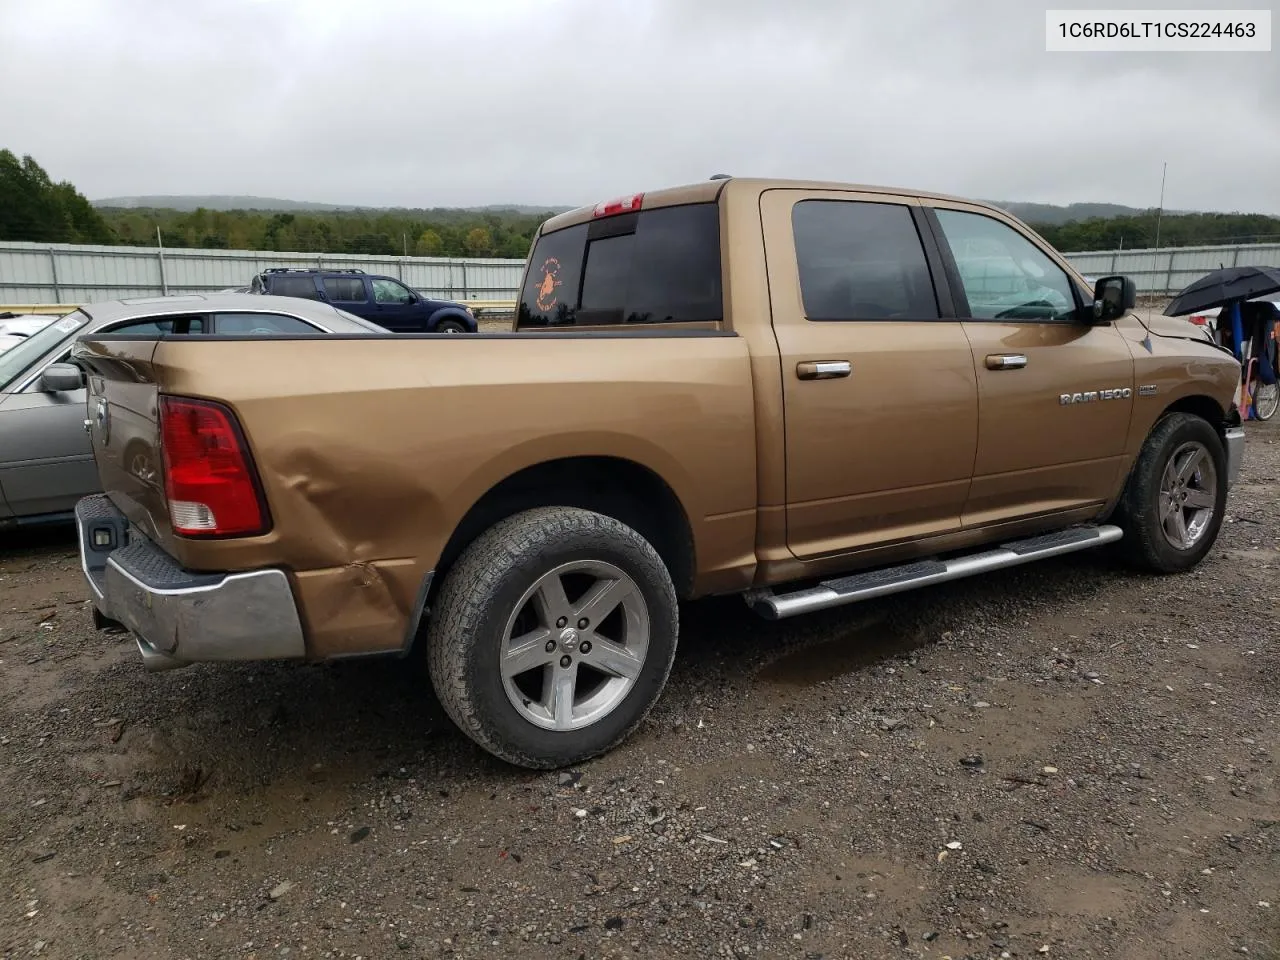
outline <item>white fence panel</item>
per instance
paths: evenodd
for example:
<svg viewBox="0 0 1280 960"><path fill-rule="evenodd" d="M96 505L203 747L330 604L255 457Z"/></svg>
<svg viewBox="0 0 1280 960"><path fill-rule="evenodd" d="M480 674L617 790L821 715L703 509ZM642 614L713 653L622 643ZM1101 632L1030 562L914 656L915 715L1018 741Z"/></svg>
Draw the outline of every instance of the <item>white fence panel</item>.
<svg viewBox="0 0 1280 960"><path fill-rule="evenodd" d="M1111 274L1125 274L1134 279L1140 293L1153 294L1174 294L1209 271L1232 266L1259 266L1280 267L1280 244L1253 244L1167 248L1159 250L1146 249L1084 252L1065 254L1087 276L1096 277Z"/></svg>
<svg viewBox="0 0 1280 960"><path fill-rule="evenodd" d="M396 277L428 296L459 300L508 301L516 299L524 261L513 259L467 259L191 249L160 249L152 247L100 246L0 242L0 304L77 303L119 298L207 292L247 285L255 274L269 267L312 267L354 269ZM1171 294L1218 266L1251 265L1280 267L1280 244L1072 252L1065 256L1090 278L1117 273L1131 276L1143 294Z"/></svg>
<svg viewBox="0 0 1280 960"><path fill-rule="evenodd" d="M289 252L208 250L202 249L46 244L0 242L0 304L77 303L131 297L210 292L247 285L255 274L269 267L352 269L396 277L427 295L460 300L514 300L523 268L524 260L403 257Z"/></svg>

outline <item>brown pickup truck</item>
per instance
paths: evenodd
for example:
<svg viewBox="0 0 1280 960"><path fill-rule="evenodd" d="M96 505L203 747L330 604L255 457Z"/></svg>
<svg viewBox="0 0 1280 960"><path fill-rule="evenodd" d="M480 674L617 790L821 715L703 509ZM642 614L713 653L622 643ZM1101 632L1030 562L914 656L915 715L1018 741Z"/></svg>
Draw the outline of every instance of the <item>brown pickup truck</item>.
<svg viewBox="0 0 1280 960"><path fill-rule="evenodd" d="M512 330L474 335L86 336L76 357L89 371L88 428L105 493L78 505L81 551L100 626L127 627L151 668L209 661L419 654L449 716L484 749L517 765L547 769L607 751L634 730L660 695L676 651L679 599L738 593L761 615L778 619L1111 543L1145 569L1177 573L1198 564L1216 540L1245 441L1233 399L1241 368L1190 322L1140 320L1131 280L1103 277L1092 287L1033 231L996 207L941 195L840 184L720 178L567 212L544 223L533 245Z"/></svg>

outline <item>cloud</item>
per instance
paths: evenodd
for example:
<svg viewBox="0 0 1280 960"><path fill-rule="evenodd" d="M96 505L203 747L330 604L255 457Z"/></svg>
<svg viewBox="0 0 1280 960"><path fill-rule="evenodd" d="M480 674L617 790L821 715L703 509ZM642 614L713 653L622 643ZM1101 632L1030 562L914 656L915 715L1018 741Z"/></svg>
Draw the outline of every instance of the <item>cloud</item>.
<svg viewBox="0 0 1280 960"><path fill-rule="evenodd" d="M235 193L366 204L578 203L726 172L898 184L996 199L1156 203L1162 162L1170 162L1165 202L1172 207L1280 212L1280 60L1269 54L1051 54L1044 51L1044 8L1006 0L980 4L902 0L883 6L814 0L472 0L468 3L368 0L357 6L317 0L117 0L109 5L81 0L0 0L0 82L9 94L0 103L1 146L32 154L56 177L70 179L91 196L156 193Z"/></svg>

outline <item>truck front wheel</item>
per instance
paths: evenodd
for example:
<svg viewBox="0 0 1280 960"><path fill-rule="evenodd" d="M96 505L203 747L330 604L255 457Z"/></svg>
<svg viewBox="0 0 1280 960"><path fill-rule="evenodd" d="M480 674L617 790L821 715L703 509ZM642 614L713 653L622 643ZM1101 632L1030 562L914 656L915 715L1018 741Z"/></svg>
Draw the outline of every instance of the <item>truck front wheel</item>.
<svg viewBox="0 0 1280 960"><path fill-rule="evenodd" d="M1117 509L1117 521L1126 532L1120 545L1134 566L1159 573L1181 572L1196 566L1214 545L1223 522L1227 493L1227 475L1225 447L1216 430L1204 419L1187 413L1172 413L1159 421L1144 444Z"/></svg>
<svg viewBox="0 0 1280 960"><path fill-rule="evenodd" d="M521 767L549 769L572 764L604 752L622 741L640 724L659 697L670 671L678 641L677 597L668 571L654 548L633 529L610 517L577 508L553 507L525 511L496 524L470 544L446 577L431 613L426 638L430 679L448 715L464 733L491 754Z"/></svg>

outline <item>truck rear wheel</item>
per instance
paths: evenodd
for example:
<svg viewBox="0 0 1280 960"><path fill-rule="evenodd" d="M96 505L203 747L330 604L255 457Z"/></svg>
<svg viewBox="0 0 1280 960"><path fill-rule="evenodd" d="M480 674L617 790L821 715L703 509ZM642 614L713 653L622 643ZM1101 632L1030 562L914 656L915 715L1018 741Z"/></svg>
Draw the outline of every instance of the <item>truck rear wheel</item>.
<svg viewBox="0 0 1280 960"><path fill-rule="evenodd" d="M466 549L445 579L432 612L426 638L430 677L444 708L456 725L485 750L520 767L549 769L572 764L604 752L622 741L640 724L658 698L670 672L677 643L679 607L668 571L654 548L633 529L610 517L577 508L551 507L524 511L491 527Z"/></svg>
<svg viewBox="0 0 1280 960"><path fill-rule="evenodd" d="M1189 414L1172 413L1158 422L1142 448L1117 510L1117 521L1126 532L1120 545L1133 565L1159 573L1185 572L1199 563L1215 543L1223 521L1227 494L1227 472L1225 448L1217 432L1205 419Z"/></svg>

